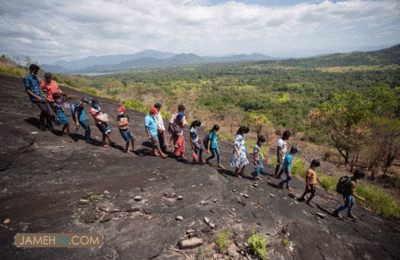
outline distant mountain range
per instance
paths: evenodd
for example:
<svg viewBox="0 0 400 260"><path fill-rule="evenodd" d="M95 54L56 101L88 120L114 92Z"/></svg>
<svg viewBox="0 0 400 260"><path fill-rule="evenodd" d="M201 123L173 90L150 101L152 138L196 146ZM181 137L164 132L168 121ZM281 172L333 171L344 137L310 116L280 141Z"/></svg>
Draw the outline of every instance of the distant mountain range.
<svg viewBox="0 0 400 260"><path fill-rule="evenodd" d="M95 57L93 56L78 60L66 61L62 60L49 64L43 64L39 66L46 72L59 73L85 73L123 69L136 67L151 66L191 65L192 64L206 63L227 62L250 61L273 60L274 58L260 54L255 53L250 55L241 54L237 55L218 57L208 56L202 57L191 53L187 54L177 54L152 50L146 50L136 54L126 55L111 55Z"/></svg>
<svg viewBox="0 0 400 260"><path fill-rule="evenodd" d="M175 66L208 63L254 61L260 64L264 63L267 64L275 61L279 64L285 66L300 66L312 68L319 67L344 66L375 65L400 64L400 44L395 46L377 51L364 52L342 53L315 56L310 58L294 59L283 59L275 58L256 53L249 55L243 54L219 57L207 56L202 57L191 53L187 54L177 54L152 50L147 50L136 54L126 55L111 55L95 57L91 56L80 60L66 61L61 60L51 64L42 64L41 67L44 71L55 73L84 73L114 71L138 67L151 66Z"/></svg>

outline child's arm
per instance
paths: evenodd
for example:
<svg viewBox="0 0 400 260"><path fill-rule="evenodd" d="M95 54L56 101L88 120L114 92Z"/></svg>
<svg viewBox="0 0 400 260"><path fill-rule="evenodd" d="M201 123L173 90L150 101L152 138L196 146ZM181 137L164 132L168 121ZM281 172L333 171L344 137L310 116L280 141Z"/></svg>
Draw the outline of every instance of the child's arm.
<svg viewBox="0 0 400 260"><path fill-rule="evenodd" d="M209 138L207 145L207 154L211 153L210 152L210 147L211 141Z"/></svg>
<svg viewBox="0 0 400 260"><path fill-rule="evenodd" d="M234 149L236 152L237 157L240 158L240 155L236 145L234 145Z"/></svg>
<svg viewBox="0 0 400 260"><path fill-rule="evenodd" d="M193 134L191 131L190 136L190 143L193 150L194 148L193 141L192 140Z"/></svg>
<svg viewBox="0 0 400 260"><path fill-rule="evenodd" d="M254 165L256 166L259 166L257 162L257 155L258 154L254 153L253 154L254 159L253 157L254 161Z"/></svg>
<svg viewBox="0 0 400 260"><path fill-rule="evenodd" d="M56 120L59 121L60 121L56 115L55 111L55 107L53 107L53 114Z"/></svg>
<svg viewBox="0 0 400 260"><path fill-rule="evenodd" d="M74 115L75 119L76 125L79 125L78 118L78 111L76 110Z"/></svg>
<svg viewBox="0 0 400 260"><path fill-rule="evenodd" d="M318 177L317 176L317 180L320 184L321 186L322 184L322 183Z"/></svg>
<svg viewBox="0 0 400 260"><path fill-rule="evenodd" d="M149 132L149 127L147 126L145 126L145 129L149 139L151 139L151 136Z"/></svg>
<svg viewBox="0 0 400 260"><path fill-rule="evenodd" d="M352 197L353 196L361 200L361 201L365 201L365 198L363 198L355 194L354 190L352 193Z"/></svg>

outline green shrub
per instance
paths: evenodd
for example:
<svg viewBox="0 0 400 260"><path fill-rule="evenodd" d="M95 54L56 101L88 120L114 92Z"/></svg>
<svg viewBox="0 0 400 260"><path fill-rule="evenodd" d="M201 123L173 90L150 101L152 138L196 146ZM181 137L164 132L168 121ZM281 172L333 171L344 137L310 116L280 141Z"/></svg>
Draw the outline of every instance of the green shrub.
<svg viewBox="0 0 400 260"><path fill-rule="evenodd" d="M359 196L365 198L365 201L359 201L360 205L363 205L373 210L377 214L387 218L400 219L400 204L391 198L381 190L377 187L372 185L357 185L355 193Z"/></svg>
<svg viewBox="0 0 400 260"><path fill-rule="evenodd" d="M251 253L255 255L255 256L259 256L263 259L267 259L267 254L265 250L265 248L267 244L266 239L258 235L256 230L252 230L253 234L248 240L249 245Z"/></svg>
<svg viewBox="0 0 400 260"><path fill-rule="evenodd" d="M94 95L98 95L98 92L90 88L83 88L82 91L86 92L86 93Z"/></svg>
<svg viewBox="0 0 400 260"><path fill-rule="evenodd" d="M290 240L289 242L288 238L284 238L286 239L282 240L282 246L285 247L289 246L290 244Z"/></svg>
<svg viewBox="0 0 400 260"><path fill-rule="evenodd" d="M227 239L227 235L231 232L226 228L224 228L221 233L215 235L214 243L218 246L218 249L219 253L225 253L225 246L231 242L228 240Z"/></svg>
<svg viewBox="0 0 400 260"><path fill-rule="evenodd" d="M295 158L294 157L291 169L292 174L296 176L298 176L305 177L306 171L306 162L301 158L297 158L299 157Z"/></svg>
<svg viewBox="0 0 400 260"><path fill-rule="evenodd" d="M278 162L276 156L271 158L270 157L269 163L270 165L275 166L279 163Z"/></svg>
<svg viewBox="0 0 400 260"><path fill-rule="evenodd" d="M318 177L321 181L322 183L322 187L326 190L335 191L338 180L337 178L331 176L323 175L319 173L317 173Z"/></svg>
<svg viewBox="0 0 400 260"><path fill-rule="evenodd" d="M150 108L146 106L140 102L136 100L125 100L121 102L123 103L122 104L127 107L133 109L144 112L149 112Z"/></svg>

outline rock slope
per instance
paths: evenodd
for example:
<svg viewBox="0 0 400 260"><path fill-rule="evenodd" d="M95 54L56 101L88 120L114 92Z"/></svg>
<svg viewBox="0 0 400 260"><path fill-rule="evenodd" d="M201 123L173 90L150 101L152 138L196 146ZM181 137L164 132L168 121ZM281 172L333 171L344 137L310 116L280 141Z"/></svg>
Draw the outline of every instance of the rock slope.
<svg viewBox="0 0 400 260"><path fill-rule="evenodd" d="M145 114L127 109L132 121L130 128L136 139L137 154L126 154L122 152L124 144L115 124L117 101L99 98L102 109L110 116L111 135L116 144L113 148L101 148L100 143L86 144L83 138L83 130L71 125L71 132L75 137L62 137L49 131L41 132L36 126L40 110L30 103L20 77L0 76L0 254L2 259L187 259L220 259L221 255L210 249L215 235L224 228L230 229L226 258L235 259L250 259L245 246L253 228L268 241L267 250L269 259L400 259L400 225L356 206L354 210L359 220L337 219L330 215L331 210L340 205L341 199L320 189L313 208L297 201L294 196L300 196L304 188L304 182L293 179L293 193L277 188L278 180L272 177L273 167L267 165L261 181L256 183L250 179L234 178L229 165L232 142L219 142L223 164L228 170L217 170L215 161L213 166L192 165L172 158L163 159L150 156L150 148L143 124ZM101 233L106 241L101 248L17 248L14 244L14 236L18 233ZM186 238L200 238L204 246L177 252L178 242ZM101 136L90 115L86 115L94 138L100 140ZM78 98L93 96L63 87L64 91ZM188 144L185 154L191 161L191 152ZM282 241L285 237L290 243L283 248ZM87 197L90 192L98 197ZM9 224L4 223L4 219L11 219ZM249 175L250 168L245 171Z"/></svg>

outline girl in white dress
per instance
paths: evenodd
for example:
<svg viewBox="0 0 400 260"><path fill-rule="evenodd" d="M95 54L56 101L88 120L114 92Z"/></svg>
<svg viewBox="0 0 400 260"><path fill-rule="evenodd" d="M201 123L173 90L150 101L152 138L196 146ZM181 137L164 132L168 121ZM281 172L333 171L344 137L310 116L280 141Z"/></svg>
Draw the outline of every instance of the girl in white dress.
<svg viewBox="0 0 400 260"><path fill-rule="evenodd" d="M249 132L249 128L246 126L242 126L238 129L237 134L234 143L232 157L230 165L231 167L235 168L235 176L240 178L245 175L243 174L246 165L249 164L246 153L247 151L245 144L245 135ZM240 173L239 171L240 168Z"/></svg>

